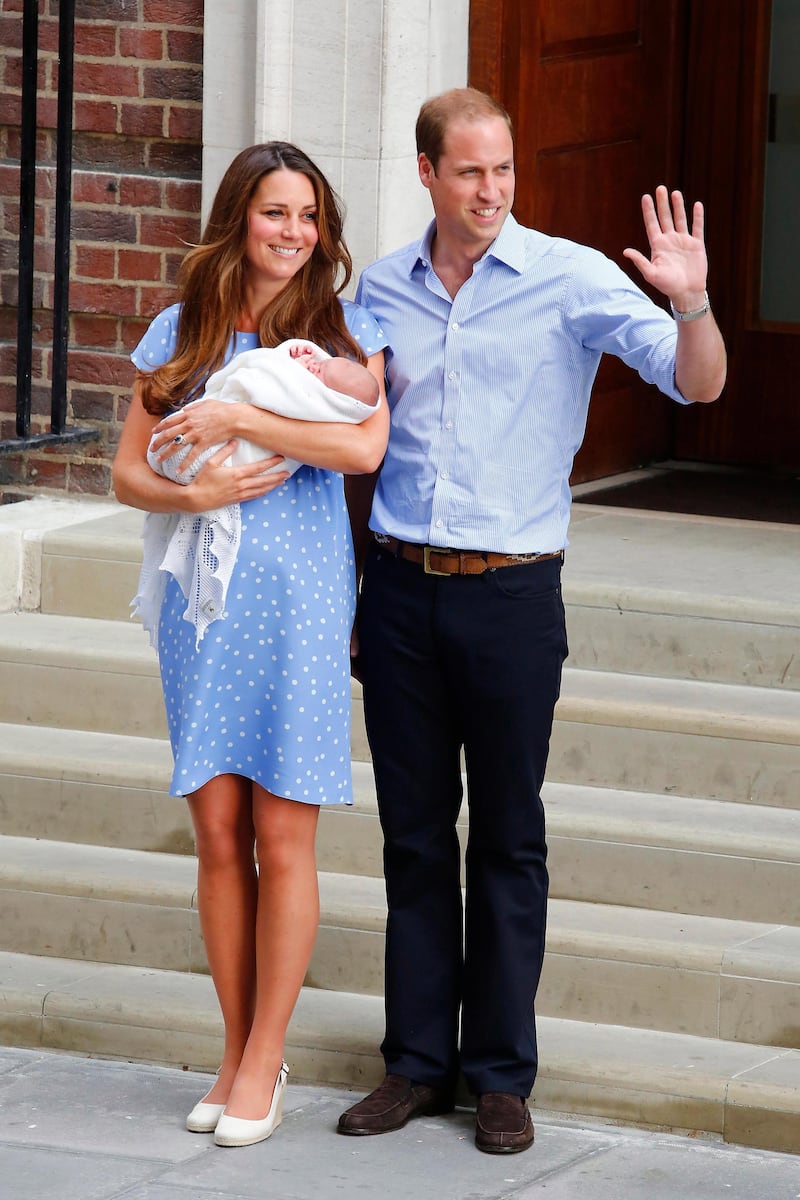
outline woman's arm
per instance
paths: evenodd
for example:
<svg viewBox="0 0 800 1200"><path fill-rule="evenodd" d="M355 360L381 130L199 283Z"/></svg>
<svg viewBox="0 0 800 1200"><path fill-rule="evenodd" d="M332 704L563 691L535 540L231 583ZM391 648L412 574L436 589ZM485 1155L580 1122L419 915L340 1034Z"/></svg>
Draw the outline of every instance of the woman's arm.
<svg viewBox="0 0 800 1200"><path fill-rule="evenodd" d="M230 404L210 400L166 417L158 425L159 438L156 445L159 450L179 433L199 451L233 435L265 448L274 449L281 455L315 466L350 474L367 474L376 470L382 461L388 439L389 417L384 385L384 357L382 351L368 358L367 367L378 381L382 402L376 413L360 424L308 421L283 417L246 403ZM188 455L184 466L190 466L194 456Z"/></svg>
<svg viewBox="0 0 800 1200"><path fill-rule="evenodd" d="M170 481L157 474L147 463L146 452L158 419L145 410L141 401L140 386L137 381L130 408L124 423L112 471L113 484L116 496L121 503L150 512L201 512L264 495L285 482L287 474L283 472L267 475L263 473L282 461L279 456L242 467L226 467L222 465L233 449L229 442L202 467L193 482L185 486ZM223 405L228 410L250 406L240 405Z"/></svg>

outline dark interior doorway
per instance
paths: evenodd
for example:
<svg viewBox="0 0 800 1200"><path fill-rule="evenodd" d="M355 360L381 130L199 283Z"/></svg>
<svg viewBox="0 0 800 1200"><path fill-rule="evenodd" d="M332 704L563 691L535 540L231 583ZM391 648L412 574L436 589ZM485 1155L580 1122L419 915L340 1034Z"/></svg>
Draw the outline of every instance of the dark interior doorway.
<svg viewBox="0 0 800 1200"><path fill-rule="evenodd" d="M746 520L800 525L800 475L789 473L672 462L666 462L610 480L599 480L575 489L577 500L588 503Z"/></svg>

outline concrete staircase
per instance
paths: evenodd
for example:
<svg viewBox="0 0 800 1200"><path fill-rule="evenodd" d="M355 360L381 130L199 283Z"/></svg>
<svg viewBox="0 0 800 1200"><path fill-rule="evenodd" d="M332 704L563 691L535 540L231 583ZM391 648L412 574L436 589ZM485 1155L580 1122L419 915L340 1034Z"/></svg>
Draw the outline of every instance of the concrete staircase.
<svg viewBox="0 0 800 1200"><path fill-rule="evenodd" d="M552 891L546 964L538 1004L542 1064L534 1099L543 1108L650 1125L711 1132L744 1144L800 1152L800 602L797 529L606 510L577 505L565 579L571 652L553 738L547 793ZM36 562L19 594L23 611L0 611L0 1040L14 1044L214 1069L220 1054L220 1024L197 921L191 831L184 803L167 796L170 760L155 657L141 629L126 618L138 571L140 514L88 504L73 523L36 535L26 552ZM357 801L353 811L322 811L318 844L323 916L313 959L290 1031L287 1055L295 1078L367 1087L381 1077L383 902L378 819L357 693L353 748ZM23 527L25 505L16 505L12 522Z"/></svg>

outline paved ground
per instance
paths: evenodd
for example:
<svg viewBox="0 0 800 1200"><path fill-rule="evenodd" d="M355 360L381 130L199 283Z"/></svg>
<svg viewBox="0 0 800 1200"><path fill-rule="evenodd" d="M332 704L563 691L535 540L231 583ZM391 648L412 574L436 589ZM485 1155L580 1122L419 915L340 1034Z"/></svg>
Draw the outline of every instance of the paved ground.
<svg viewBox="0 0 800 1200"><path fill-rule="evenodd" d="M796 1200L800 1195L800 1158L724 1145L718 1142L581 1122L543 1113L536 1115L536 1144L529 1152L505 1158L480 1154L473 1145L473 1114L463 1110L446 1117L418 1119L396 1134L375 1138L344 1138L335 1133L337 1115L350 1101L350 1092L289 1085L282 1124L271 1140L245 1149L218 1149L210 1136L186 1133L183 1117L208 1087L208 1077L172 1069L84 1059L55 1053L0 1048L0 1200L334 1200L339 1197L450 1200L733 1200Z"/></svg>

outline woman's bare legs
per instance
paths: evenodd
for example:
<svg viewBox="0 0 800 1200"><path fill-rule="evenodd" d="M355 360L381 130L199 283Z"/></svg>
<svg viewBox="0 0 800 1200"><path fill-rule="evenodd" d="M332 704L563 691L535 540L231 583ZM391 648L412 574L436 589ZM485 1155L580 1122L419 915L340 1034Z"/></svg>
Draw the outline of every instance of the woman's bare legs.
<svg viewBox="0 0 800 1200"><path fill-rule="evenodd" d="M217 1079L205 1099L210 1104L224 1104L227 1100L249 1036L255 1007L256 985L255 939L257 900L257 880L254 860L253 785L241 776L226 774L211 780L187 799L194 826L198 858L198 908L208 961L223 1017L225 1036L224 1055Z"/></svg>
<svg viewBox="0 0 800 1200"><path fill-rule="evenodd" d="M315 854L315 838L319 807L278 797L253 784L252 810L259 867L257 916L255 934L256 982L255 1006L249 1035L226 1109L228 1115L249 1120L263 1120L270 1107L274 1085L282 1062L287 1027L298 997L314 945L319 918L319 898Z"/></svg>

